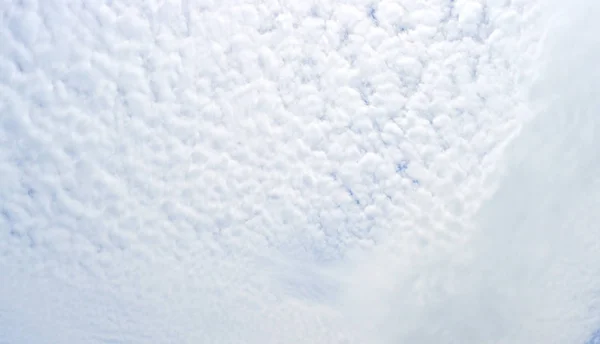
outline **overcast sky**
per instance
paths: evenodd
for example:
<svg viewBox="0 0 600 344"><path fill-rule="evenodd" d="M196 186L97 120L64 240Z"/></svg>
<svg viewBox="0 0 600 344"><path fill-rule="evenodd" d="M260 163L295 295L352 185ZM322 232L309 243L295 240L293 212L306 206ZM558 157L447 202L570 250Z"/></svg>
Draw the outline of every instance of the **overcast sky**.
<svg viewBox="0 0 600 344"><path fill-rule="evenodd" d="M596 1L520 0L99 0L0 0L0 343L292 343L296 344L499 343L597 343L592 334L600 327L600 116L600 36L600 6Z"/></svg>

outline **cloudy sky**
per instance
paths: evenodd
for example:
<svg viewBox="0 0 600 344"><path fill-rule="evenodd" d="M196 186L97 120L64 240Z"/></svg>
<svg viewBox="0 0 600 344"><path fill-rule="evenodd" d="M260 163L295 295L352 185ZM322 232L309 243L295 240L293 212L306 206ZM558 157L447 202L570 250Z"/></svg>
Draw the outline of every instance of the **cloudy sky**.
<svg viewBox="0 0 600 344"><path fill-rule="evenodd" d="M600 326L600 136L600 96L599 3L588 0L183 0L0 0L0 343L295 343L299 344L496 343L599 343L594 334Z"/></svg>

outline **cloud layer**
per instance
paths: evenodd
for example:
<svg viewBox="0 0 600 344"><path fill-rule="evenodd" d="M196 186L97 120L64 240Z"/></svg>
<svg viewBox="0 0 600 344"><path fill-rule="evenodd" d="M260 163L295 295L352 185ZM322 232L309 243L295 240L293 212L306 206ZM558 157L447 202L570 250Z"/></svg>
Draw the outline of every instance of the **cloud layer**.
<svg viewBox="0 0 600 344"><path fill-rule="evenodd" d="M596 100L586 92L595 81L591 71L596 52L581 48L565 53L573 34L585 31L589 21L549 21L562 7L547 1L504 0L470 1L425 0L377 1L133 1L77 2L28 0L0 5L0 238L0 342L145 343L470 343L583 342L595 323L590 312L599 278L591 262L598 260L593 197L584 190L595 190L593 149ZM580 35L575 48L595 42L590 35ZM503 148L519 133L506 157ZM578 80L561 73L568 66ZM587 11L581 3L572 18Z"/></svg>

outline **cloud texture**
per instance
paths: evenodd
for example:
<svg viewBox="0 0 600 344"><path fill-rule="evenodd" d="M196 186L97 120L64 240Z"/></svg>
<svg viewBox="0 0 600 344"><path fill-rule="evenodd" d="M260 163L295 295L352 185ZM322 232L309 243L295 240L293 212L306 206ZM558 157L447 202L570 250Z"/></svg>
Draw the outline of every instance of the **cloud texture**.
<svg viewBox="0 0 600 344"><path fill-rule="evenodd" d="M583 343L599 324L595 311L600 283L600 232L596 212L598 160L595 155L597 59L593 29L598 7L579 0L569 6L548 0L214 1L94 1L0 1L0 342L26 343Z"/></svg>

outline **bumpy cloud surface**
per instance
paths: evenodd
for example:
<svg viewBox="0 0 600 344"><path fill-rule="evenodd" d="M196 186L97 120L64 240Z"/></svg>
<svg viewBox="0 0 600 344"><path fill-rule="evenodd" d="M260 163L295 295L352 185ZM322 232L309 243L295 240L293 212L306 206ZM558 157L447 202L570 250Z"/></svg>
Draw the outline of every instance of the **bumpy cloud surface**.
<svg viewBox="0 0 600 344"><path fill-rule="evenodd" d="M304 1L246 0L118 1L0 0L0 342L17 343L507 343L594 343L600 282L600 235L597 196L600 191L597 128L600 50L593 32L598 6L575 1L567 13L560 2L520 0L342 0Z"/></svg>

